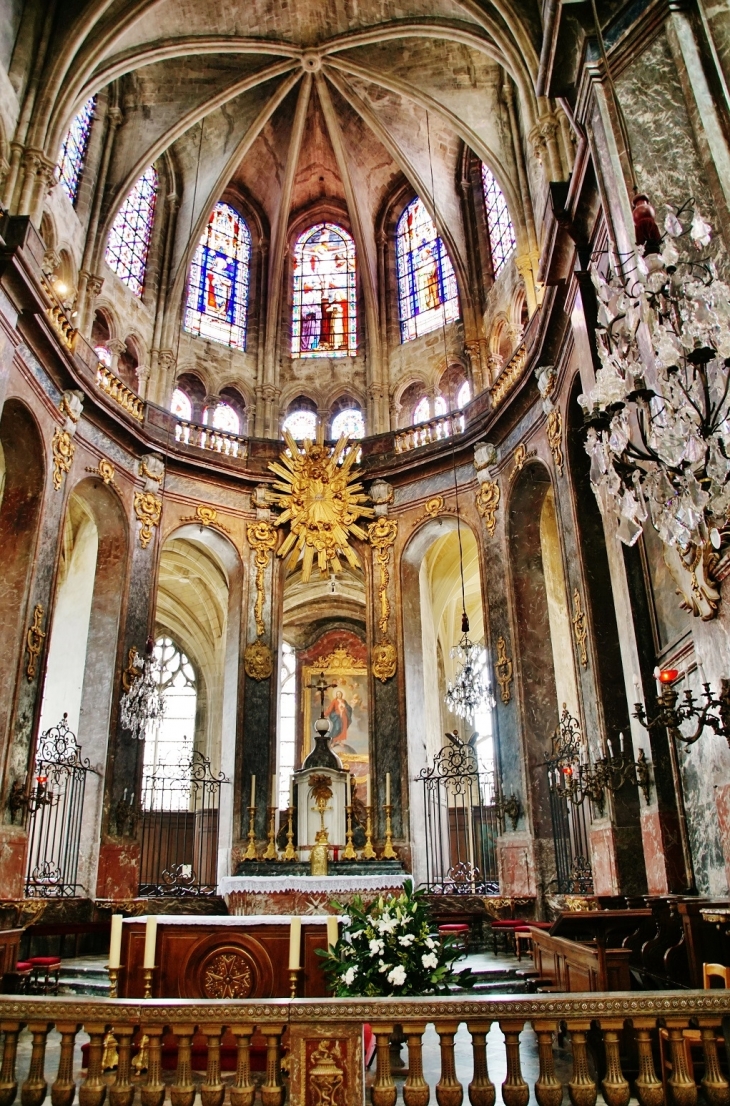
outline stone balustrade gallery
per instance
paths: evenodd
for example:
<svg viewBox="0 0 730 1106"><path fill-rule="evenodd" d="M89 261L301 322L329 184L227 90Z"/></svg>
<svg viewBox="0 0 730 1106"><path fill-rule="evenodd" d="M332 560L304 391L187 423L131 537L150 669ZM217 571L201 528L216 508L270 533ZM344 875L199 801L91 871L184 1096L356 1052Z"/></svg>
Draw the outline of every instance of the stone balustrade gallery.
<svg viewBox="0 0 730 1106"><path fill-rule="evenodd" d="M497 1095L487 1067L487 1037L496 1022L504 1038L490 1036L491 1066L506 1073L500 1089L504 1106L527 1106L532 1094L522 1068L538 1070L533 1093L539 1106L560 1106L565 1091L556 1073L554 1042L558 1031L571 1042L572 1074L566 1085L572 1106L595 1106L600 1091L607 1106L627 1106L633 1092L642 1106L662 1106L666 1098L656 1062L658 1033L662 1033L668 1106L696 1106L699 1093L684 1034L692 1020L702 1072L701 1091L708 1106L729 1106L730 1088L720 1068L717 1033L730 1012L729 991L673 991L495 998L268 1000L137 1000L1 997L0 1013L3 1047L0 1074L0 1106L12 1106L23 1073L17 1071L19 1034L25 1026L32 1038L27 1074L20 1087L21 1106L41 1106L50 1090L52 1106L72 1106L78 1092L79 1106L102 1106L108 1093L109 1106L131 1106L138 1088L141 1106L163 1106L168 1090L171 1106L192 1106L198 1092L203 1106L245 1106L282 1106L286 1099L293 1106L353 1106L364 1101L362 1025L369 1022L376 1041L375 1071L369 1096L373 1106L394 1106L398 1092L391 1068L391 1039L398 1026L408 1047L408 1069L401 1097L406 1106L427 1106L431 1090L424 1076L423 1034L432 1023L440 1043L440 1077L434 1088L438 1106L459 1106L465 1095L457 1068L456 1035L464 1024L471 1040L472 1063L467 1063L468 1099L472 1106L493 1106ZM235 1073L223 1081L221 1054L223 1041L234 1041ZM77 1086L79 1032L88 1035L86 1067ZM60 1056L55 1072L46 1072L46 1047L50 1032ZM588 1038L600 1074L594 1079L588 1056ZM252 1056L261 1057L261 1071L252 1075ZM204 1078L196 1082L194 1069L205 1068ZM196 1035L206 1048L193 1047Z"/></svg>

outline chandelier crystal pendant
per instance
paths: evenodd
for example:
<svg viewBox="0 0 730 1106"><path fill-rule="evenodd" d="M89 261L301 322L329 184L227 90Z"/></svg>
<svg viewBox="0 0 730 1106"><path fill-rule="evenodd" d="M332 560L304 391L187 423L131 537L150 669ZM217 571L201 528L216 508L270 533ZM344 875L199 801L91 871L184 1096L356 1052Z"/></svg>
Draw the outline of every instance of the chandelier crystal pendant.
<svg viewBox="0 0 730 1106"><path fill-rule="evenodd" d="M462 636L458 644L451 648L450 657L459 663L454 681L448 683L444 701L449 710L461 718L473 720L476 713L490 700L490 688L486 665L486 656L483 644L472 642L469 636L469 621L467 613L462 613Z"/></svg>
<svg viewBox="0 0 730 1106"><path fill-rule="evenodd" d="M609 273L606 279L594 265L592 277L598 298L597 347L601 363L593 389L579 397L587 429L585 448L591 458L590 479L601 509L618 518L618 536L626 545L634 545L648 519L664 544L667 564L682 588L687 606L705 619L714 617L719 596L712 583L712 567L730 541L730 287L718 278L713 261L699 257L697 252L710 244L712 230L695 208L689 230L680 222L690 203L675 212L668 208L663 238L653 222L654 213L646 196L633 199L638 241L645 242L637 270L627 278ZM681 240L691 239L695 256L680 257Z"/></svg>
<svg viewBox="0 0 730 1106"><path fill-rule="evenodd" d="M160 664L154 654L154 640L150 637L146 643L143 659L136 650L132 661L132 665L135 675L128 689L122 696L120 702L120 721L123 728L129 731L133 739L144 741L150 726L162 719L165 709L165 702L160 691Z"/></svg>

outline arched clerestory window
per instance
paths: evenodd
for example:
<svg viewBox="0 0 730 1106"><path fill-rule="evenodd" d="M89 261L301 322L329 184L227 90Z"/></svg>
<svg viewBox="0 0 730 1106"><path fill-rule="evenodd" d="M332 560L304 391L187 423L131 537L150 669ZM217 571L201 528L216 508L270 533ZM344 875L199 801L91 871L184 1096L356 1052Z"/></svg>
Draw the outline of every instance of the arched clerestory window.
<svg viewBox="0 0 730 1106"><path fill-rule="evenodd" d="M96 96L92 96L83 106L72 122L63 140L59 153L58 164L59 182L71 202L75 207L79 187L85 163L96 101Z"/></svg>
<svg viewBox="0 0 730 1106"><path fill-rule="evenodd" d="M492 172L486 165L482 164L482 180L492 261L493 273L496 277L516 246L516 241L514 229L505 198Z"/></svg>
<svg viewBox="0 0 730 1106"><path fill-rule="evenodd" d="M296 241L294 248L291 354L292 358L337 357L355 356L357 350L356 307L356 255L354 240L342 227L329 223L321 223L307 229Z"/></svg>
<svg viewBox="0 0 730 1106"><path fill-rule="evenodd" d="M235 349L244 350L246 345L246 333L250 278L251 238L249 228L241 215L227 203L219 202L214 208L205 231L201 238L190 267L184 329L198 336L216 341Z"/></svg>
<svg viewBox="0 0 730 1106"><path fill-rule="evenodd" d="M154 220L156 201L159 184L158 175L154 166L150 166L130 190L115 219L110 232L104 259L110 267L137 297L141 299L144 289L149 247Z"/></svg>
<svg viewBox="0 0 730 1106"><path fill-rule="evenodd" d="M144 753L144 771L147 776L163 768L173 768L184 765L189 761L194 747L197 699L197 683L195 671L187 656L173 639L166 635L160 635L155 642L154 654L157 665L157 683L165 705L164 713L158 721L150 726L145 736ZM182 800L186 804L186 797L182 795Z"/></svg>
<svg viewBox="0 0 730 1106"><path fill-rule="evenodd" d="M316 440L318 418L316 406L313 401L304 396L298 396L289 406L282 427L282 432L289 432L295 441Z"/></svg>
<svg viewBox="0 0 730 1106"><path fill-rule="evenodd" d="M428 212L417 196L404 210L397 224L396 242L399 310L401 327L401 341L406 342L433 331L443 324L459 317L460 309L455 274L444 245Z"/></svg>

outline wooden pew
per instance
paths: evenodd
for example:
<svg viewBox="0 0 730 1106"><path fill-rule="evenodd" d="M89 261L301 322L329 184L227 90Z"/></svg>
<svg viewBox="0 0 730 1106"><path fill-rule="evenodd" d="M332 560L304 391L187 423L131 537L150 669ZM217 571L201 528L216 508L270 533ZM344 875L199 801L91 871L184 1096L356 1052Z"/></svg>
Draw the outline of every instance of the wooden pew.
<svg viewBox="0 0 730 1106"><path fill-rule="evenodd" d="M557 991L576 993L594 991L626 991L631 989L631 979L629 967L630 950L619 948L601 948L596 944L588 944L554 936L544 931L531 928L533 964L541 976L541 981Z"/></svg>

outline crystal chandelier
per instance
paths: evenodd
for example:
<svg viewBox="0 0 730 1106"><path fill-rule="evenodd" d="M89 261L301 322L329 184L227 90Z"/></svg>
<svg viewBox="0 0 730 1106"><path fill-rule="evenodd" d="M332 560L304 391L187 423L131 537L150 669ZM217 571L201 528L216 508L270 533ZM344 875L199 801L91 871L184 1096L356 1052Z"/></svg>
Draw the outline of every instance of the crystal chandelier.
<svg viewBox="0 0 730 1106"><path fill-rule="evenodd" d="M144 659L136 650L130 664L133 675L129 688L122 696L120 702L120 721L123 728L129 731L134 739L144 740L149 726L162 719L166 705L160 691L160 665L154 654L154 641L150 637L146 642Z"/></svg>
<svg viewBox="0 0 730 1106"><path fill-rule="evenodd" d="M610 273L605 278L595 266L591 274L598 298L597 344L601 367L596 374L595 388L579 397L587 425L586 449L591 459L590 478L601 509L618 517L618 536L627 546L636 543L648 518L665 545L665 560L683 591L687 606L705 619L713 617L720 597L712 584L711 570L720 550L727 544L730 485L730 288L718 278L713 261L699 257L699 251L710 244L712 230L695 208L688 230L681 221L689 203L676 212L668 208L663 238L654 221L654 212L646 196L635 196L633 209L638 241L643 247L636 271L627 278ZM694 256L680 257L681 239L693 242Z"/></svg>
<svg viewBox="0 0 730 1106"><path fill-rule="evenodd" d="M473 643L469 637L469 620L465 610L462 614L462 636L458 644L451 648L450 657L458 662L455 680L448 683L444 701L451 712L464 719L471 719L489 699L490 693L486 664L486 653L482 643Z"/></svg>

